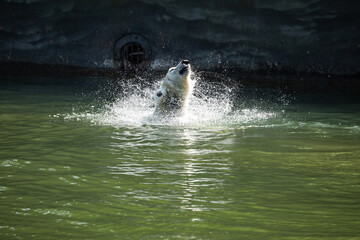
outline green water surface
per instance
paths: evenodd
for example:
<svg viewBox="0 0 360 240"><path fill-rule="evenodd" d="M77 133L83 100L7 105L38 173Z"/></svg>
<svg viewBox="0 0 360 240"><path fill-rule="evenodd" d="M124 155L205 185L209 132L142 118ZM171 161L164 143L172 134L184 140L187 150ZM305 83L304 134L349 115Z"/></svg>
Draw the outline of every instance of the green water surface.
<svg viewBox="0 0 360 240"><path fill-rule="evenodd" d="M0 88L0 239L360 239L360 96L357 92L337 93L292 93L288 102L273 107L271 100L267 101L268 108L259 100L260 110L254 112L263 118L248 119L242 123L234 112L241 110L243 98L236 98L238 109L234 109L227 122L204 124L159 124L152 122L125 122L104 121L110 114L104 114L104 102L111 103L116 93L102 92L88 84L92 78L79 79L9 78L2 77ZM245 110L240 117L247 117Z"/></svg>

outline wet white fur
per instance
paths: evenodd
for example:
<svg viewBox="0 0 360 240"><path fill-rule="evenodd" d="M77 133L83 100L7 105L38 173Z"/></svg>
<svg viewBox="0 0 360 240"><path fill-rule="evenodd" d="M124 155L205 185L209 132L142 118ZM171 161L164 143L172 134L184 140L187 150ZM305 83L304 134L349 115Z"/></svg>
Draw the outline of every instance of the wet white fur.
<svg viewBox="0 0 360 240"><path fill-rule="evenodd" d="M183 116L185 113L189 98L192 92L193 87L193 83L190 77L191 75L191 68L189 64L185 65L180 62L177 66L169 69L168 72L163 80L161 87L155 94L155 108L154 115L162 117L175 116ZM182 74L180 72L185 66L189 69Z"/></svg>

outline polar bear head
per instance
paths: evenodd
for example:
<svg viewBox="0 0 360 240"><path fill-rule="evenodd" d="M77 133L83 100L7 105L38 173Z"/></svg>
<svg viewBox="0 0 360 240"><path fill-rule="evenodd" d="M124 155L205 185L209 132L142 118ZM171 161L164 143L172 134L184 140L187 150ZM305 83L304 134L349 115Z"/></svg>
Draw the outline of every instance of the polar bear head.
<svg viewBox="0 0 360 240"><path fill-rule="evenodd" d="M190 86L190 81L191 67L188 60L183 60L175 67L171 67L168 71L164 79L164 84L166 84L170 87L177 88L177 90L184 91L188 91Z"/></svg>
<svg viewBox="0 0 360 240"><path fill-rule="evenodd" d="M183 115L184 112L187 105L188 99L192 91L191 71L191 67L188 60L183 60L175 67L171 67L163 80L161 88L156 92L156 105L155 114L160 115Z"/></svg>

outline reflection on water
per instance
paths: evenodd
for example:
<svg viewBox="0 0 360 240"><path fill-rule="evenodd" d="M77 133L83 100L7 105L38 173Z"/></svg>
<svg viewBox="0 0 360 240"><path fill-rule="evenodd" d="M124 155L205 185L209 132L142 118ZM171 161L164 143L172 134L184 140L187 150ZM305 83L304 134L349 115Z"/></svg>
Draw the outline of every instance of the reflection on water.
<svg viewBox="0 0 360 240"><path fill-rule="evenodd" d="M267 101L264 93L253 96L227 89L219 94L206 91L212 87L202 85L204 96L198 93L193 98L186 117L178 119L152 119L151 86L131 92L123 96L104 100L86 92L80 94L74 90L74 86L27 84L24 79L21 83L2 85L0 89L0 238L5 239L275 239L324 239L359 238L358 222L359 210L360 129L359 99L357 93L344 96L331 94L331 103L328 94L305 95L297 94L296 100L284 101L282 93L279 100L270 92Z"/></svg>
<svg viewBox="0 0 360 240"><path fill-rule="evenodd" d="M186 147L182 149L183 152L186 157L184 161L184 172L181 174L184 178L180 184L183 188L183 197L181 201L181 209L184 209L194 211L207 211L219 209L222 206L215 206L230 202L227 200L225 201L219 198L215 201L208 197L204 198L201 194L202 191L206 191L208 189L222 189L225 180L217 179L217 175L231 170L230 159L222 158L223 159L211 158L210 156L216 155L220 155L224 156L227 151L222 149L218 146L214 149L207 149L206 140L201 143L201 139L212 138L208 133L201 133L195 132L185 129L182 134L181 139ZM202 145L204 148L197 148L198 145ZM202 219L197 218L193 218L198 221ZM198 140L199 135L206 135L199 138ZM209 156L209 158L208 158L204 156Z"/></svg>
<svg viewBox="0 0 360 240"><path fill-rule="evenodd" d="M154 184L170 184L174 187L170 193L164 194L163 191L157 192L152 189L146 191L143 189L134 191L134 189L126 193L126 196L136 199L149 199L168 200L175 199L180 200L181 204L178 208L196 211L209 211L222 207L217 205L223 204L229 200L214 199L202 196L201 192L206 191L210 188L217 189L221 189L224 181L216 177L218 175L231 170L229 159L223 158L215 158L209 157L219 154L229 153L229 151L221 149L220 143L214 146L212 141L209 143L208 139L213 139L215 137L211 131L200 132L189 129L178 129L174 132L172 128L164 127L166 128L154 129L138 137L135 132L126 132L124 136L112 135L113 139L110 152L121 155L114 165L108 166L109 173L116 176L120 175L138 177L142 180L141 184L151 185ZM226 138L230 134L217 134L216 138L222 139L227 144L232 144ZM175 180L169 181L170 176ZM124 142L124 138L128 138L128 141ZM168 150L165 144L170 145ZM212 203L210 208L208 203ZM205 156L209 156L207 160Z"/></svg>

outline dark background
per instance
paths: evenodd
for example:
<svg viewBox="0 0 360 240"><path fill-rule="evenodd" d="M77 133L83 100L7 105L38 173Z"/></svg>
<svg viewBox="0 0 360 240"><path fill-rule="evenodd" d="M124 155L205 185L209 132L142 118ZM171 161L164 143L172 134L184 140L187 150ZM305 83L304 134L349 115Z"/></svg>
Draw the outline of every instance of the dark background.
<svg viewBox="0 0 360 240"><path fill-rule="evenodd" d="M25 63L76 66L94 69L99 68L114 68L113 60L114 42L125 33L133 32L141 34L148 40L152 48L151 69L164 69L184 58L188 58L199 68L205 69L234 67L247 71L259 71L273 68L278 71L307 72L330 74L358 74L360 70L360 1L352 0L345 1L333 0L243 0L226 1L222 0L195 1L191 0L145 0L135 1L119 0L115 1L81 0L8 0L0 2L0 63L6 66Z"/></svg>

